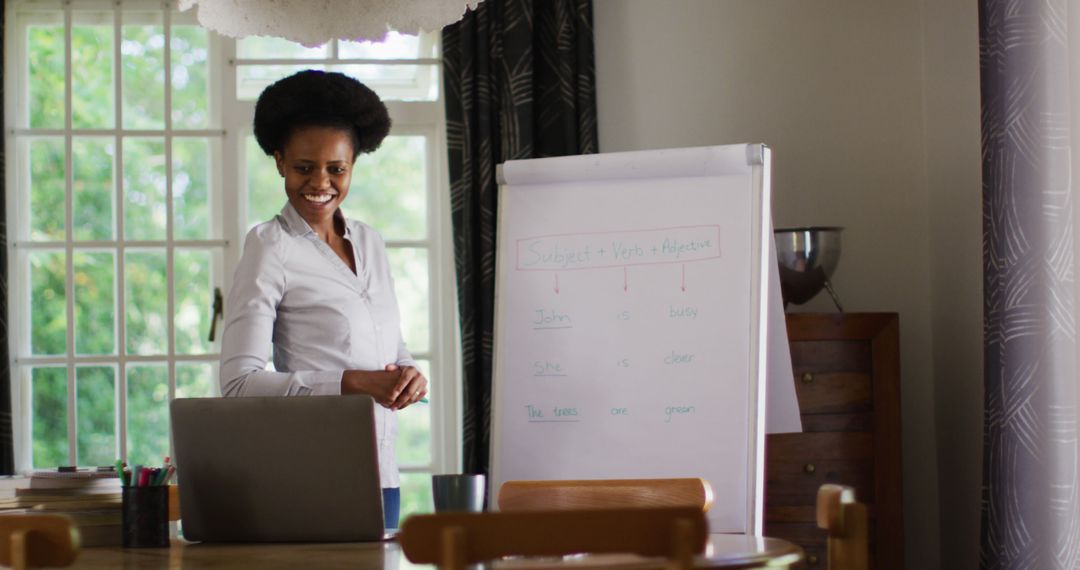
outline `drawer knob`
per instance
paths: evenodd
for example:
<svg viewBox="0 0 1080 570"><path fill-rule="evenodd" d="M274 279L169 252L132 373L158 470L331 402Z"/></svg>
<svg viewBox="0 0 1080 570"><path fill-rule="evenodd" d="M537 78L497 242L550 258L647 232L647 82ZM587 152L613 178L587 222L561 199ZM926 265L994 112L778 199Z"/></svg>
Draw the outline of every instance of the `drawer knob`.
<svg viewBox="0 0 1080 570"><path fill-rule="evenodd" d="M814 376L811 372L806 372L801 375L801 379L802 383L807 384L811 384L814 380Z"/></svg>
<svg viewBox="0 0 1080 570"><path fill-rule="evenodd" d="M808 555L807 559L807 563L812 566L816 566L817 565L819 561L818 556L814 555Z"/></svg>
<svg viewBox="0 0 1080 570"><path fill-rule="evenodd" d="M816 472L816 468L815 464L811 463L806 463L808 464L805 464L803 469L805 473L811 474Z"/></svg>

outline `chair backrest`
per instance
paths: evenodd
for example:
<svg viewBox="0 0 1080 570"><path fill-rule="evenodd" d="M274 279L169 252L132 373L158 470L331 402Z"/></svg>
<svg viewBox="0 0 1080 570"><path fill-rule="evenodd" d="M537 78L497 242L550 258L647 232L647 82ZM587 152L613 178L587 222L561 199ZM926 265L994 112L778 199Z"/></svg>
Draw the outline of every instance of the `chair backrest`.
<svg viewBox="0 0 1080 570"><path fill-rule="evenodd" d="M869 569L868 538L868 515L866 506L856 502L854 489L852 487L830 484L820 486L817 497L816 515L818 527L827 530L827 553L829 570L865 570Z"/></svg>
<svg viewBox="0 0 1080 570"><path fill-rule="evenodd" d="M405 520L398 537L403 552L410 561L417 564L436 564L445 570L461 570L467 565L512 555L531 556L556 556L577 553L630 553L650 557L666 557L682 568L691 568L694 555L704 552L708 531L705 515L700 509L692 507L665 507L659 508L473 513L449 513L412 516Z"/></svg>
<svg viewBox="0 0 1080 570"><path fill-rule="evenodd" d="M75 560L79 550L79 534L69 517L58 515L23 514L19 515L0 516L0 563L15 570L20 570L30 567L50 566L70 566Z"/></svg>
<svg viewBox="0 0 1080 570"><path fill-rule="evenodd" d="M501 486L498 496L498 508L502 511L590 509L629 507L690 506L705 512L713 505L713 492L708 482L699 478L672 478L664 479L563 480L539 481L507 481Z"/></svg>

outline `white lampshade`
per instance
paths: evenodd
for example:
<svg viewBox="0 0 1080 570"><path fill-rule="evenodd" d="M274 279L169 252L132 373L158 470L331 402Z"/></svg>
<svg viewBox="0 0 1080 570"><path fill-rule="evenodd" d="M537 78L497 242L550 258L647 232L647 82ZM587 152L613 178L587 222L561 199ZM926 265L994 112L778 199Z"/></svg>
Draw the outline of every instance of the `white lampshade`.
<svg viewBox="0 0 1080 570"><path fill-rule="evenodd" d="M466 1L462 0L178 0L180 11L186 11L197 5L197 19L201 26L227 36L237 38L255 35L280 37L309 46L321 45L332 39L368 41L381 41L390 30L408 34L416 34L422 31L434 31L459 20L468 8L476 6L481 0Z"/></svg>

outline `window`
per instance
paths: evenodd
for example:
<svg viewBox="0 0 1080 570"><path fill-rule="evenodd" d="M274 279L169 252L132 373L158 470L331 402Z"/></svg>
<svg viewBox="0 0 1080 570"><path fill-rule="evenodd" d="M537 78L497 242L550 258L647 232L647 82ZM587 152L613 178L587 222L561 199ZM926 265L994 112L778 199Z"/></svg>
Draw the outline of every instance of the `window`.
<svg viewBox="0 0 1080 570"><path fill-rule="evenodd" d="M456 375L453 281L443 163L445 151L437 35L416 37L392 34L381 43L334 42L313 49L272 38L227 39L197 27L191 14L174 12L161 2L26 1L7 4L5 108L9 129L6 150L12 344L17 466L21 469L69 464L106 465L123 456L130 463L157 463L169 452L168 403L171 398L218 395L219 340L209 341L215 289L226 296L247 229L274 216L286 202L272 159L262 154L250 133L255 97L270 82L303 68L338 70L364 81L385 99L395 126L379 152L360 157L345 214L368 222L385 236L394 270L406 341L432 383L430 403L402 411L398 449L403 478L403 514L430 509L430 473L457 469Z"/></svg>

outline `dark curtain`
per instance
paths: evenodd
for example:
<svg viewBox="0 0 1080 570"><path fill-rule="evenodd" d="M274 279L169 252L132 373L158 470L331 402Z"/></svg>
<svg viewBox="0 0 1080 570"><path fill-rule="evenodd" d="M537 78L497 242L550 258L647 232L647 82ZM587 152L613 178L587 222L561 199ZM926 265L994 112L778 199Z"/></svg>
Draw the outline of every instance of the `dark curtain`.
<svg viewBox="0 0 1080 570"><path fill-rule="evenodd" d="M982 119L984 303L984 430L982 519L980 559L982 568L1080 568L1080 498L1078 492L1076 293L1074 278L1074 223L1076 203L1072 195L1072 155L1076 153L1076 115L1072 108L1080 94L1070 91L1077 64L1070 61L1070 43L1080 42L1080 30L1074 35L1077 3L1066 0L979 0Z"/></svg>
<svg viewBox="0 0 1080 570"><path fill-rule="evenodd" d="M465 472L487 474L491 401L497 193L495 166L508 160L592 153L597 152L594 54L591 0L485 0L459 22L443 29L444 69L451 201L464 374L463 444Z"/></svg>
<svg viewBox="0 0 1080 570"><path fill-rule="evenodd" d="M13 443L10 362L8 326L7 322L8 308L8 278L6 211L6 190L4 186L5 175L4 166L4 138L0 136L0 474L9 475L14 474L14 448ZM5 20L3 14L3 3L0 1L0 60L3 60L3 45ZM0 100L3 100L3 88L4 72L0 68ZM0 113L0 132L5 132L6 121Z"/></svg>

